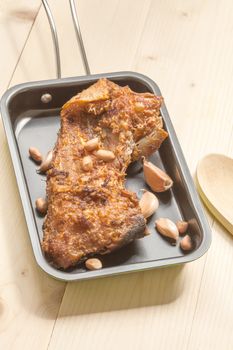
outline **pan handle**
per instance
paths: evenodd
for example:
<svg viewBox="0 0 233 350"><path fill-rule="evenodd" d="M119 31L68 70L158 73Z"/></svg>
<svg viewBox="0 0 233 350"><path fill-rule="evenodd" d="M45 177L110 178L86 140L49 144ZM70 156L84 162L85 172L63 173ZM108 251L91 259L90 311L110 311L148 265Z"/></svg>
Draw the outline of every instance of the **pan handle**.
<svg viewBox="0 0 233 350"><path fill-rule="evenodd" d="M76 36L79 46L81 53L83 64L86 74L86 75L90 75L90 70L88 62L84 45L81 33L81 31L77 14L77 12L74 0L69 0L70 4L70 7L73 21L74 29L75 27Z"/></svg>
<svg viewBox="0 0 233 350"><path fill-rule="evenodd" d="M42 0L42 3L46 12L46 13L49 23L52 35L54 49L56 61L56 67L57 77L58 79L61 78L61 66L60 55L58 39L57 32L53 16L50 8L48 4L47 0Z"/></svg>
<svg viewBox="0 0 233 350"><path fill-rule="evenodd" d="M42 3L46 12L46 13L49 23L51 31L54 49L56 62L56 67L57 79L61 78L61 66L60 53L57 32L54 19L50 8L47 0L42 0ZM81 53L82 60L85 71L85 72L88 76L90 74L90 70L82 37L76 9L75 2L74 0L69 0L73 23L76 34L76 36L79 46Z"/></svg>

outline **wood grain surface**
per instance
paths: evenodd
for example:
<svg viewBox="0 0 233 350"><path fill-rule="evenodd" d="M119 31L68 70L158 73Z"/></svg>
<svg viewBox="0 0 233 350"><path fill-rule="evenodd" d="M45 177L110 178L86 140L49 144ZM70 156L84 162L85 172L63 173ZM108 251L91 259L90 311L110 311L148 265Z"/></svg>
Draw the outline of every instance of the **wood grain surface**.
<svg viewBox="0 0 233 350"><path fill-rule="evenodd" d="M0 164L1 168L0 185L0 349L79 349L87 350L98 349L140 349L231 350L233 346L233 237L207 213L213 232L213 243L207 254L200 259L187 265L76 283L63 283L50 278L37 267L33 255L2 123L0 129ZM197 161L207 153L223 153L233 158L233 42L233 3L229 0L221 2L214 0L165 0L77 0L77 6L91 73L131 70L148 75L160 86L189 167L194 177ZM22 82L55 77L55 64L50 33L46 16L39 0L2 1L0 3L0 37L2 44L0 90L2 94L7 87ZM84 75L79 49L72 26L68 1L49 0L58 28L62 58L62 76Z"/></svg>

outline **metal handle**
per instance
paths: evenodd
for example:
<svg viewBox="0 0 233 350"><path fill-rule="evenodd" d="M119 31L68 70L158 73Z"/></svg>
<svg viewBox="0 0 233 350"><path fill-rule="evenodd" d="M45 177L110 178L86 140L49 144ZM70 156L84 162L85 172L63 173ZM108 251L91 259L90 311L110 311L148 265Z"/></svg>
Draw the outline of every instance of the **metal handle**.
<svg viewBox="0 0 233 350"><path fill-rule="evenodd" d="M73 21L74 29L75 27L76 36L79 46L81 53L83 64L86 74L88 75L90 74L90 70L88 62L84 45L82 38L81 31L79 23L76 9L75 2L74 0L69 0L70 4L70 7Z"/></svg>
<svg viewBox="0 0 233 350"><path fill-rule="evenodd" d="M56 28L52 13L48 4L47 0L42 0L43 5L46 12L47 17L49 22L52 35L54 50L55 54L56 62L57 78L61 78L61 66L60 55L58 39Z"/></svg>
<svg viewBox="0 0 233 350"><path fill-rule="evenodd" d="M56 62L56 66L57 78L61 78L61 66L60 53L58 39L57 32L53 16L50 8L48 4L47 0L42 0L42 3L46 12L47 17L49 22L52 35L54 49ZM81 31L79 23L75 4L74 0L69 0L73 23L76 34L76 36L79 46L81 52L82 60L86 75L90 75L90 70L85 50L84 44L82 38Z"/></svg>

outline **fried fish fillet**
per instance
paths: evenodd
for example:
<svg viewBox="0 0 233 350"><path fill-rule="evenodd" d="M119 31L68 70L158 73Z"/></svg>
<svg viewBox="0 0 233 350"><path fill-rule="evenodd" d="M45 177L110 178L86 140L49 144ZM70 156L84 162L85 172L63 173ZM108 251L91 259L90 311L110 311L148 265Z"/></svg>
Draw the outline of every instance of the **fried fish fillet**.
<svg viewBox="0 0 233 350"><path fill-rule="evenodd" d="M138 159L142 156L148 156L158 149L167 134L162 127L162 119L160 113L162 98L149 93L137 93L131 90L128 86L122 87L106 79L101 79L94 84L69 100L63 107L61 113L61 127L54 150L51 167L47 172L47 188L48 210L46 219L43 226L43 239L42 248L50 263L59 268L65 269L74 266L93 255L109 253L136 239L144 236L145 226L145 221L141 212L136 194L126 189L125 184L126 169L131 162ZM108 162L99 158L95 151L89 152L85 149L85 142L97 137L99 141L98 149L111 150L116 158ZM90 155L93 166L89 171L83 169L82 163L83 159L86 155Z"/></svg>

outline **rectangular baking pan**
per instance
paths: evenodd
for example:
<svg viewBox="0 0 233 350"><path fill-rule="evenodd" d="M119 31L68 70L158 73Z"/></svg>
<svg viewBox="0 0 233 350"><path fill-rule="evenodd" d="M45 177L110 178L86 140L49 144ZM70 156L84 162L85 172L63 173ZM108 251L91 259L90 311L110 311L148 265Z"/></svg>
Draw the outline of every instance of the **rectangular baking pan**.
<svg viewBox="0 0 233 350"><path fill-rule="evenodd" d="M159 194L160 205L158 210L148 222L150 235L134 242L113 253L101 257L103 264L103 269L95 271L86 271L83 265L68 271L61 271L51 266L44 257L41 247L43 218L37 215L34 204L37 197L44 197L46 188L45 176L36 174L36 167L27 154L30 146L35 146L44 154L54 146L59 128L60 121L59 114L62 105L75 94L86 88L101 78L105 77L123 86L128 84L132 90L139 92L151 92L161 96L159 88L152 80L145 76L134 72L113 73L27 83L13 87L4 94L1 101L1 109L3 121L25 215L32 246L37 264L50 275L61 280L72 281L136 271L189 262L202 256L210 246L211 240L211 233L192 179L178 141L167 110L164 103L161 110L165 128L168 132L169 136L162 145L160 149L149 159L154 163L165 170L175 182L172 190ZM189 231L195 242L195 247L193 251L187 254L183 253L178 245L173 246L155 231L154 225L155 219L160 217L166 217L176 221L181 218L189 222ZM144 182L142 173L127 176L127 187L137 193L143 188L147 188ZM41 101L41 96L48 92L53 98L47 105Z"/></svg>

